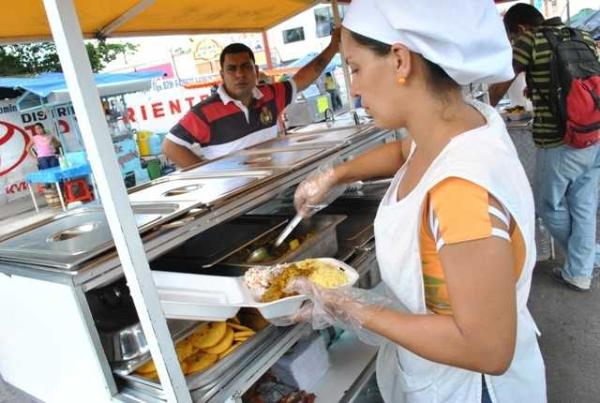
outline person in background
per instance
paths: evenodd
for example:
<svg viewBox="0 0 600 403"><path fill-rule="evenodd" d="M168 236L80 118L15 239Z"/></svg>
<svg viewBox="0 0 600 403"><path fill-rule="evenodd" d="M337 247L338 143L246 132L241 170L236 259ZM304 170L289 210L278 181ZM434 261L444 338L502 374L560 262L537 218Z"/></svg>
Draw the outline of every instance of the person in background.
<svg viewBox="0 0 600 403"><path fill-rule="evenodd" d="M179 167L184 168L198 163L203 159L213 159L276 137L278 118L287 106L295 100L296 93L305 89L316 80L338 50L340 31L334 30L330 44L322 53L301 69L288 81L257 86L259 73L252 50L242 43L234 43L224 48L220 56L222 83L215 94L196 105L173 127L163 143L163 153ZM200 144L202 157L192 150L196 144Z"/></svg>
<svg viewBox="0 0 600 403"><path fill-rule="evenodd" d="M551 86L551 58L552 48L542 30L557 32L565 26L558 17L545 20L542 14L533 6L522 3L511 7L504 16L504 25L512 43L513 53L513 65L516 75L525 71L528 93L532 96L534 117L533 130L533 139L537 149L534 187L536 198L536 210L552 236L566 253L565 266L554 268L555 279L579 292L590 290L596 255L596 219L598 203L598 183L600 176L600 143L581 149L571 147L563 143L563 130L559 128L558 120L548 103ZM489 87L491 104L496 105L510 87L512 80ZM583 38L598 55L594 41L588 33L581 31Z"/></svg>
<svg viewBox="0 0 600 403"><path fill-rule="evenodd" d="M537 330L527 306L533 268L536 264L534 203L531 188L503 120L492 106L462 98L461 87L475 82L490 83L506 81L512 77L511 48L493 1L474 0L352 0L343 21L342 48L352 75L351 95L358 96L378 127L389 129L407 128L410 138L381 146L340 165L320 168L297 187L294 203L298 212L306 217L311 207L339 192L338 186L364 179L395 176L382 200L374 222L377 260L387 295L351 287L326 289L302 278L291 284L290 290L307 296L311 301L292 320L312 320L314 328L333 323L353 330L379 344L376 372L380 392L387 403L455 402L542 403L546 401L545 369L537 339Z"/></svg>
<svg viewBox="0 0 600 403"><path fill-rule="evenodd" d="M38 122L34 125L33 130L32 142L30 143L29 150L30 155L37 159L38 165L38 169L41 170L54 167L59 166L58 152L57 151L61 145L59 140L53 135L47 132L43 124Z"/></svg>
<svg viewBox="0 0 600 403"><path fill-rule="evenodd" d="M341 99L339 93L338 86L336 81L332 75L330 71L325 74L325 89L330 95L332 102L332 106L335 111L342 107Z"/></svg>

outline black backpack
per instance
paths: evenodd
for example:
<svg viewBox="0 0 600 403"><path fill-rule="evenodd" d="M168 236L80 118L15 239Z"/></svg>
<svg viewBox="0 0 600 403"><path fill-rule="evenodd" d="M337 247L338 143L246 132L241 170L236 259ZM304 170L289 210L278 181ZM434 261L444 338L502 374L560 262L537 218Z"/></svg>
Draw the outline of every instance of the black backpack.
<svg viewBox="0 0 600 403"><path fill-rule="evenodd" d="M559 129L563 134L563 140L565 144L575 148L584 148L593 145L600 140L600 64L593 48L585 41L581 31L569 27L565 27L558 30L542 28L542 32L551 46L552 54L550 63L551 77L550 94L548 99L542 95L543 100L549 105L553 115L558 119Z"/></svg>

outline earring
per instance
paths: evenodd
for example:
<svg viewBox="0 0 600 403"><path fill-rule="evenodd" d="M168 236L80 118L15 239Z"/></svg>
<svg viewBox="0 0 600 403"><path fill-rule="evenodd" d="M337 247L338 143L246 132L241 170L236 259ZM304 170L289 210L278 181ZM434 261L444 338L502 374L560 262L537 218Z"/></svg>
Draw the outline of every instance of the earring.
<svg viewBox="0 0 600 403"><path fill-rule="evenodd" d="M397 80L397 81L399 85L403 85L406 84L406 78L404 77L399 77Z"/></svg>

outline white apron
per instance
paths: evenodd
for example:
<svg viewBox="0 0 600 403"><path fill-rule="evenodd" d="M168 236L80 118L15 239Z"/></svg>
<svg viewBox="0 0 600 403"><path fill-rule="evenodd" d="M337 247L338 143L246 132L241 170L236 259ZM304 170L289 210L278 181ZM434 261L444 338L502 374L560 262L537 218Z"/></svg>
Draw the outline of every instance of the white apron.
<svg viewBox="0 0 600 403"><path fill-rule="evenodd" d="M382 278L393 295L414 314L427 314L419 246L419 233L425 197L431 188L448 177L461 177L485 188L508 209L523 235L526 248L525 263L517 283L517 335L515 355L508 371L500 376L484 376L492 402L506 403L521 402L534 403L546 401L545 375L543 360L537 343L537 329L526 305L530 288L532 271L536 260L534 234L534 207L531 189L503 121L494 109L485 104L473 103L487 119L486 126L461 134L453 139L431 165L417 186L403 200L397 201L397 188L406 169L406 164L398 171L379 208L375 221L376 251ZM482 377L480 373L440 364L424 359L389 341L380 350L377 362L377 379L384 400L389 403L481 402L482 388Z"/></svg>

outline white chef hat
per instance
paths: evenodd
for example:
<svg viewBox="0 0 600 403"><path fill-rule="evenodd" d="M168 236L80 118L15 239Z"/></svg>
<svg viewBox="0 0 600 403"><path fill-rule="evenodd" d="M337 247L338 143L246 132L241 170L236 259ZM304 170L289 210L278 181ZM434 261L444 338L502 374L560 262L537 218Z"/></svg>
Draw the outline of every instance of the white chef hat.
<svg viewBox="0 0 600 403"><path fill-rule="evenodd" d="M356 33L387 44L401 43L430 61L438 65L459 84L464 85L476 82L494 83L511 79L514 75L512 64L512 50L500 16L492 0L353 0L344 18L343 26Z"/></svg>

